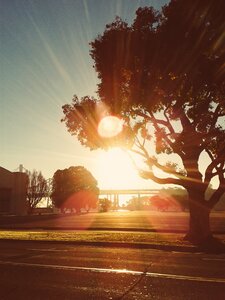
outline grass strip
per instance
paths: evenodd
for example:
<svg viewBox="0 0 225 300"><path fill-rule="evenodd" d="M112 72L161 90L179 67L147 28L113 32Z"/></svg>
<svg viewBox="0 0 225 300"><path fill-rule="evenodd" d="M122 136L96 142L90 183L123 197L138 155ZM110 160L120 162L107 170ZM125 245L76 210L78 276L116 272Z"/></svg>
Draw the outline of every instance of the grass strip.
<svg viewBox="0 0 225 300"><path fill-rule="evenodd" d="M53 241L88 242L104 242L135 243L145 243L163 245L171 245L180 246L184 245L188 246L191 245L187 242L182 240L183 235L181 234L152 233L148 233L140 232L141 233L133 232L127 232L95 231L45 231L18 231L2 230L0 233L0 239L18 240L45 241Z"/></svg>

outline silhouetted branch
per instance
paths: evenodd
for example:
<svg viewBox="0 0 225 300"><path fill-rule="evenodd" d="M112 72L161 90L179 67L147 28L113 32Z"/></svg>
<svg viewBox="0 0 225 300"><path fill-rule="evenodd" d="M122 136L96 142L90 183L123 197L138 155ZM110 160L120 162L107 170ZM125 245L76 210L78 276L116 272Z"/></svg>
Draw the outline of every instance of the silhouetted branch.
<svg viewBox="0 0 225 300"><path fill-rule="evenodd" d="M219 201L221 197L225 192L225 179L224 174L220 174L219 177L219 181L220 183L218 188L213 194L208 201L208 203L207 203L209 208L213 208Z"/></svg>
<svg viewBox="0 0 225 300"><path fill-rule="evenodd" d="M169 108L169 105L164 111L164 115L167 121L167 125L168 123L167 127L168 127L171 134L174 134L175 133L174 128L173 128L169 119L167 115L167 112Z"/></svg>
<svg viewBox="0 0 225 300"><path fill-rule="evenodd" d="M168 184L183 185L183 182L180 180L176 178L169 177L165 178L160 178L156 176L155 175L151 170L151 172L149 171L139 170L139 173L142 178L146 179L150 179L159 184Z"/></svg>
<svg viewBox="0 0 225 300"><path fill-rule="evenodd" d="M224 164L225 155L224 153L225 149L221 149L223 150L221 152L220 150L221 156L214 158L213 154L209 151L211 150L206 149L206 151L209 156L211 160L211 162L208 166L206 170L205 175L204 183L209 183L212 178L216 176L224 173L225 171L224 167L223 166L219 168L218 165L220 164ZM213 172L214 169L216 169L216 172Z"/></svg>
<svg viewBox="0 0 225 300"><path fill-rule="evenodd" d="M140 155L146 159L146 161L145 161L149 168L150 169L152 169L153 166L157 167L159 169L164 172L175 176L181 180L186 180L186 176L185 176L182 174L167 166L163 165L159 163L156 157L151 157L148 152L142 144L141 144L138 139L138 143L137 147L142 151L134 150L136 149L131 149L131 151L139 155Z"/></svg>
<svg viewBox="0 0 225 300"><path fill-rule="evenodd" d="M159 120L155 118L154 114L152 112L150 113L151 117L151 121L155 129L158 134L162 132L161 131L159 125L160 124L166 126L168 129L168 125L167 122L163 120ZM166 134L164 134L163 137L169 146L173 149L173 147L174 143L170 140Z"/></svg>
<svg viewBox="0 0 225 300"><path fill-rule="evenodd" d="M219 110L220 112L221 106L218 104L216 108L211 122L209 132L213 129L214 129L215 126L218 119L219 116L220 118Z"/></svg>

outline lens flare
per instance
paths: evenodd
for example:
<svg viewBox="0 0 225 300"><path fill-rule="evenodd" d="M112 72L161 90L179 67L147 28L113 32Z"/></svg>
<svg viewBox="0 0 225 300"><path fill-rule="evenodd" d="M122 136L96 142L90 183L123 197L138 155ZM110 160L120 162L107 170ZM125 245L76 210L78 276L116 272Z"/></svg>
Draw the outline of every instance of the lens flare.
<svg viewBox="0 0 225 300"><path fill-rule="evenodd" d="M118 117L112 116L106 116L108 117L104 117L99 123L98 128L98 132L100 136L108 138L118 135L122 130L123 128L123 122Z"/></svg>

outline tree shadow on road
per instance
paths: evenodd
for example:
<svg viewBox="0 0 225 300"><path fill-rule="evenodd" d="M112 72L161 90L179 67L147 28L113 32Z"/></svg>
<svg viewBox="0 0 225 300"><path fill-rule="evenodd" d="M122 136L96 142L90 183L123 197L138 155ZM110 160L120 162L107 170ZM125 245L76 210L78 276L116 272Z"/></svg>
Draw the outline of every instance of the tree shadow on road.
<svg viewBox="0 0 225 300"><path fill-rule="evenodd" d="M220 254L225 253L225 242L220 239L213 237L209 237L208 239L201 243L202 244L197 245L199 250L206 253L213 254Z"/></svg>

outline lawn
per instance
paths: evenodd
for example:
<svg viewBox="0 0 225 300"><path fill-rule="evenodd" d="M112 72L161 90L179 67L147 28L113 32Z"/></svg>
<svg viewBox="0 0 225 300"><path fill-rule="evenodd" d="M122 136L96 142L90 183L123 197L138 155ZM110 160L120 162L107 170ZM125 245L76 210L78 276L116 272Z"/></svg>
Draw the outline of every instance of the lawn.
<svg viewBox="0 0 225 300"><path fill-rule="evenodd" d="M182 239L183 234L170 234L160 233L138 232L98 231L54 231L18 230L0 230L0 239L20 240L43 241L49 241L72 242L90 242L97 243L95 242L116 243L135 243L142 244L173 245L188 245L188 242L184 242Z"/></svg>

